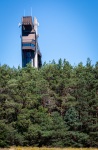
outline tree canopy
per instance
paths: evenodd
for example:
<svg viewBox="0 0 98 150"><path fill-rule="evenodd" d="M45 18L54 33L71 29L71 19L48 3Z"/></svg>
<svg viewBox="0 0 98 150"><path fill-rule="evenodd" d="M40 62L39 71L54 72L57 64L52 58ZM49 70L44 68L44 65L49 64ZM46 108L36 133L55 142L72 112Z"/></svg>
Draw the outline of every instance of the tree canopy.
<svg viewBox="0 0 98 150"><path fill-rule="evenodd" d="M18 69L14 68L10 68L9 66L5 65L0 66L0 147L5 147L14 145L27 146L33 146L66 147L98 147L98 62L94 65L91 64L91 60L87 58L87 62L85 66L81 63L73 67L68 61L60 59L57 64L54 60L50 64L45 63L40 69L32 68L29 63L26 68L22 68L18 67Z"/></svg>

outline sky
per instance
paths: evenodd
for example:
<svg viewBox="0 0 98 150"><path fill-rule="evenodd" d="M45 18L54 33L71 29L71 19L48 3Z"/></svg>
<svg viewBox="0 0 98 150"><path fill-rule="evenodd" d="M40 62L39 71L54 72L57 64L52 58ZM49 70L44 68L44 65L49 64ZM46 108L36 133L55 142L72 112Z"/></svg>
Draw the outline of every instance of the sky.
<svg viewBox="0 0 98 150"><path fill-rule="evenodd" d="M22 65L21 60L21 41L20 37L21 33L21 28L18 27L19 21L21 24L21 19L23 15L28 16L32 15L33 18L34 16L38 19L39 25L38 31L39 35L39 40L38 38L40 50L42 54L42 62L48 62L53 60L54 59L57 63L60 58L63 59L61 60L65 59L71 63L73 65L78 65L78 63L83 62L84 66L86 64L87 58L91 59L92 64L95 64L98 60L98 0L1 0L0 3L0 63L1 65L6 64L11 67L13 67L13 65L16 69L17 67Z"/></svg>

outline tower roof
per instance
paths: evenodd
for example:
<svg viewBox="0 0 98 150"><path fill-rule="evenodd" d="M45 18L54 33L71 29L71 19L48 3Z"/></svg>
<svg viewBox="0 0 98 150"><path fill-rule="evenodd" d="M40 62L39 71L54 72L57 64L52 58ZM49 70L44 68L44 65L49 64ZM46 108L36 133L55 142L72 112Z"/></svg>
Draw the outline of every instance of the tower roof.
<svg viewBox="0 0 98 150"><path fill-rule="evenodd" d="M22 24L25 25L31 25L32 26L33 25L32 21L32 17L30 16L26 16L22 18Z"/></svg>

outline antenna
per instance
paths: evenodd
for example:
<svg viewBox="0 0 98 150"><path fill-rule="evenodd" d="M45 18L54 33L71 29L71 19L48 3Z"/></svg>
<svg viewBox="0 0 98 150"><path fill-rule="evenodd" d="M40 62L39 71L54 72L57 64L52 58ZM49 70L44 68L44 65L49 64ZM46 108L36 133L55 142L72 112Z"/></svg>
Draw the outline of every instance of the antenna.
<svg viewBox="0 0 98 150"><path fill-rule="evenodd" d="M31 8L31 17L32 15L32 6Z"/></svg>

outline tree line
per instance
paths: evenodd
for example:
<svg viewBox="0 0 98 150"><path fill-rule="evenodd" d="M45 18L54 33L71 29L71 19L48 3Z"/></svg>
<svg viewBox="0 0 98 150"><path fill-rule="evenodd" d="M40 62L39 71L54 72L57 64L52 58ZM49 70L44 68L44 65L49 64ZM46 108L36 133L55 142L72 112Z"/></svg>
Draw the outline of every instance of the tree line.
<svg viewBox="0 0 98 150"><path fill-rule="evenodd" d="M18 67L18 69L14 68L10 68L9 66L5 65L0 66L0 147L5 147L14 145L18 146L34 146L65 147L98 147L98 62L94 65L91 64L91 60L88 58L85 66L82 62L76 66L72 66L69 62L65 60L59 59L58 64L54 60L50 63L44 63L40 69L32 68L29 63L26 68L22 68Z"/></svg>

